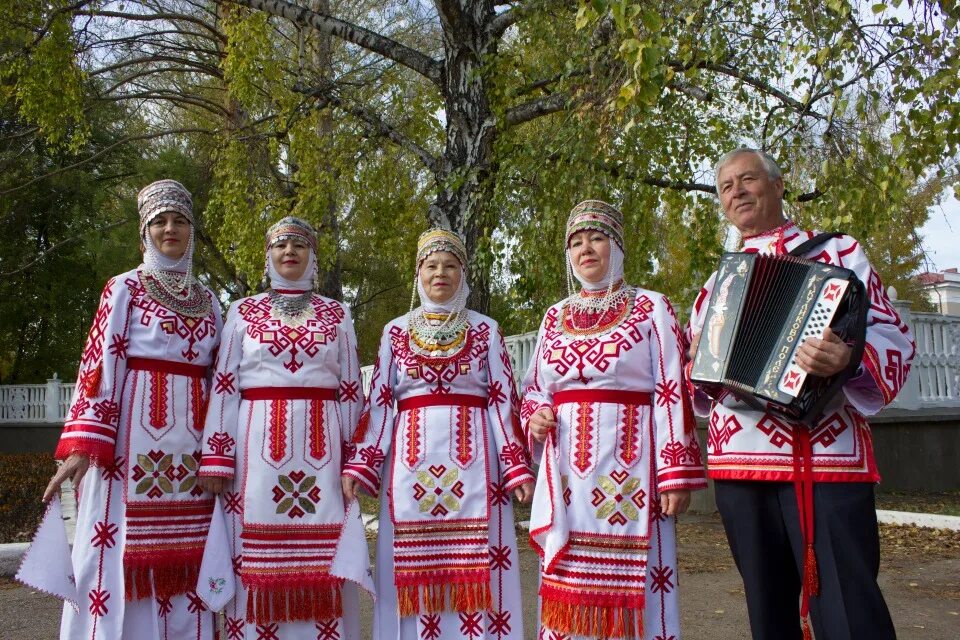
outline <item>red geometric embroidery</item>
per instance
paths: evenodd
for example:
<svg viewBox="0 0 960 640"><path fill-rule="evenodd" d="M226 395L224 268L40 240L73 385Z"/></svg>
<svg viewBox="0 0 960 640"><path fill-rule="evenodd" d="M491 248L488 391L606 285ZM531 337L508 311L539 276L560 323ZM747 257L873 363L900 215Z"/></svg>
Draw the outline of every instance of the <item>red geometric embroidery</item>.
<svg viewBox="0 0 960 640"><path fill-rule="evenodd" d="M639 407L636 405L624 405L623 416L623 421L620 426L620 436L618 444L619 460L627 467L631 466L638 460L639 442L639 431L638 427L639 415Z"/></svg>
<svg viewBox="0 0 960 640"><path fill-rule="evenodd" d="M683 444L677 441L672 441L665 445L660 454L663 459L666 466L677 466L682 465L687 455L687 449Z"/></svg>
<svg viewBox="0 0 960 640"><path fill-rule="evenodd" d="M279 626L276 622L263 625L257 625L256 629L257 635L257 640L280 640L278 634Z"/></svg>
<svg viewBox="0 0 960 640"><path fill-rule="evenodd" d="M483 365L487 355L490 333L490 326L485 323L468 327L465 344L461 350L448 358L427 359L410 350L408 333L402 328L397 326L391 326L390 335L392 349L399 370L405 372L409 378L422 381L428 385L437 385L431 392L438 393L449 393L451 383L460 376L469 375L477 364Z"/></svg>
<svg viewBox="0 0 960 640"><path fill-rule="evenodd" d="M457 450L455 458L462 466L466 466L473 458L472 447L472 433L470 421L471 413L470 407L460 406L457 410L456 429L457 427L456 440L456 446Z"/></svg>
<svg viewBox="0 0 960 640"><path fill-rule="evenodd" d="M574 466L582 473L586 473L591 466L592 446L592 411L591 404L587 402L580 402L578 405L575 432L574 453Z"/></svg>
<svg viewBox="0 0 960 640"><path fill-rule="evenodd" d="M289 354L289 359L283 363L284 367L293 373L302 368L303 362L297 358L301 354L311 358L315 357L322 346L332 342L336 337L338 327L345 315L342 305L334 301L328 303L314 296L313 303L315 318L307 320L301 327L291 327L272 317L271 312L272 306L267 296L246 299L240 306L239 315L248 323L247 334L261 344L268 346L268 352L276 358L285 353Z"/></svg>
<svg viewBox="0 0 960 640"><path fill-rule="evenodd" d="M341 636L339 632L339 623L335 620L324 621L316 622L315 627L318 632L317 640L340 640Z"/></svg>
<svg viewBox="0 0 960 640"><path fill-rule="evenodd" d="M204 422L206 411L206 404L203 387L203 381L198 378L191 378L191 407L193 415L193 428L198 431L202 431L204 427Z"/></svg>
<svg viewBox="0 0 960 640"><path fill-rule="evenodd" d="M101 475L104 480L120 480L123 476L123 466L125 462L125 458L121 457L117 457L111 462L105 464L101 469Z"/></svg>
<svg viewBox="0 0 960 640"><path fill-rule="evenodd" d="M723 453L723 447L730 442L734 434L742 430L742 426L734 415L724 416L722 425L720 425L720 416L714 411L711 416L708 428L708 443L711 449L715 454L719 455Z"/></svg>
<svg viewBox="0 0 960 640"><path fill-rule="evenodd" d="M120 408L118 403L110 400L104 400L93 405L95 416L100 422L107 425L116 426L120 416Z"/></svg>
<svg viewBox="0 0 960 640"><path fill-rule="evenodd" d="M507 570L512 566L511 553L511 548L507 545L498 546L494 545L489 548L490 558L490 566L491 570Z"/></svg>
<svg viewBox="0 0 960 640"><path fill-rule="evenodd" d="M228 616L226 618L226 631L228 640L243 640L244 634L244 621L240 618L232 618Z"/></svg>
<svg viewBox="0 0 960 640"><path fill-rule="evenodd" d="M441 636L440 621L440 614L429 614L420 617L421 629L421 638L424 640L436 640Z"/></svg>
<svg viewBox="0 0 960 640"><path fill-rule="evenodd" d="M167 418L168 388L167 377L165 373L154 371L149 372L150 399L149 406L150 424L155 428L162 428L167 426Z"/></svg>
<svg viewBox="0 0 960 640"><path fill-rule="evenodd" d="M678 383L676 380L669 380L656 384L656 396L657 405L661 407L674 404L681 398L677 391Z"/></svg>
<svg viewBox="0 0 960 640"><path fill-rule="evenodd" d="M482 622L482 614L478 612L472 613L460 613L459 616L461 623L460 630L462 637L471 639L479 637L483 632L481 624Z"/></svg>
<svg viewBox="0 0 960 640"><path fill-rule="evenodd" d="M214 455L221 456L227 455L233 448L235 444L235 440L225 432L216 432L208 438L207 443L210 447Z"/></svg>
<svg viewBox="0 0 960 640"><path fill-rule="evenodd" d="M282 400L272 400L270 403L270 416L269 431L270 453L272 459L277 462L283 460L286 454L286 441L287 411L286 402Z"/></svg>
<svg viewBox="0 0 960 640"><path fill-rule="evenodd" d="M93 318L88 334L86 346L81 359L80 370L88 370L99 364L103 355L102 347L104 341L108 318L112 311L113 307L108 301L112 295L112 290L115 280L111 279L106 284L101 296L101 302Z"/></svg>
<svg viewBox="0 0 960 640"><path fill-rule="evenodd" d="M111 344L108 351L117 358L120 359L125 359L129 345L129 339L120 334L114 334L111 339Z"/></svg>
<svg viewBox="0 0 960 640"><path fill-rule="evenodd" d="M518 442L509 442L502 447L500 457L505 469L508 470L514 466L527 464L528 460L527 455L523 447Z"/></svg>
<svg viewBox="0 0 960 640"><path fill-rule="evenodd" d="M826 418L822 418L811 431L810 436L811 444L818 444L825 448L830 447L847 428L846 424L839 414L835 413Z"/></svg>
<svg viewBox="0 0 960 640"><path fill-rule="evenodd" d="M420 460L420 411L417 407L409 411L407 429L407 451L406 460L408 467L414 468Z"/></svg>
<svg viewBox="0 0 960 640"><path fill-rule="evenodd" d="M310 400L309 409L309 418L310 432L309 437L310 455L315 459L319 460L323 459L326 453L326 446L324 424L323 405L323 401L317 400Z"/></svg>
<svg viewBox="0 0 960 640"><path fill-rule="evenodd" d="M501 637L510 633L511 629L510 620L511 612L507 610L502 611L488 611L489 625L489 631L496 634Z"/></svg>
<svg viewBox="0 0 960 640"><path fill-rule="evenodd" d="M231 394L235 393L235 388L234 384L235 378L232 373L224 373L220 372L216 374L215 392L218 394Z"/></svg>
<svg viewBox="0 0 960 640"><path fill-rule="evenodd" d="M161 617L167 617L173 608L172 597L168 596L168 597L161 598L159 597L156 599L158 607L158 611Z"/></svg>
<svg viewBox="0 0 960 640"><path fill-rule="evenodd" d="M507 486L502 482L491 482L489 486L489 506L495 506L504 505L508 503L510 499L505 487Z"/></svg>
<svg viewBox="0 0 960 640"><path fill-rule="evenodd" d="M673 589L674 585L672 579L674 572L672 568L668 566L660 566L651 568L651 577L652 581L651 590L654 594L662 591L667 594Z"/></svg>
<svg viewBox="0 0 960 640"><path fill-rule="evenodd" d="M196 613L203 612L207 610L206 604L204 602L195 591L188 591L186 595L189 601L188 610L191 613Z"/></svg>
<svg viewBox="0 0 960 640"><path fill-rule="evenodd" d="M81 395L78 398L75 404L70 408L70 420L76 420L91 406L86 397Z"/></svg>
<svg viewBox="0 0 960 640"><path fill-rule="evenodd" d="M358 401L360 388L359 383L354 381L342 381L339 387L339 401L344 402L354 402Z"/></svg>
<svg viewBox="0 0 960 640"><path fill-rule="evenodd" d="M148 327L154 318L160 320L160 329L168 335L174 335L187 341L187 346L180 354L188 361L194 361L200 354L196 348L197 344L207 338L215 336L216 328L213 312L201 318L184 317L168 309L148 296L139 279L127 279L125 283L132 297L132 305L141 310L141 324Z"/></svg>
<svg viewBox="0 0 960 640"><path fill-rule="evenodd" d="M118 531L118 525L106 521L96 522L94 529L94 535L91 539L91 545L94 547L101 547L112 548L115 544L115 536Z"/></svg>
<svg viewBox="0 0 960 640"><path fill-rule="evenodd" d="M502 387L502 383L498 380L493 380L488 386L488 401L489 405L497 405L502 403L506 400L506 396L503 392Z"/></svg>
<svg viewBox="0 0 960 640"><path fill-rule="evenodd" d="M240 513L242 508L239 492L223 492L223 504L224 510L228 513Z"/></svg>
<svg viewBox="0 0 960 640"><path fill-rule="evenodd" d="M95 617L99 617L108 614L108 608L106 604L110 597L110 593L108 591L100 589L93 589L88 594L88 598L90 599L89 612Z"/></svg>
<svg viewBox="0 0 960 640"><path fill-rule="evenodd" d="M757 423L757 429L766 434L771 444L781 449L785 445L792 445L793 441L792 430L790 426L776 418L767 414Z"/></svg>

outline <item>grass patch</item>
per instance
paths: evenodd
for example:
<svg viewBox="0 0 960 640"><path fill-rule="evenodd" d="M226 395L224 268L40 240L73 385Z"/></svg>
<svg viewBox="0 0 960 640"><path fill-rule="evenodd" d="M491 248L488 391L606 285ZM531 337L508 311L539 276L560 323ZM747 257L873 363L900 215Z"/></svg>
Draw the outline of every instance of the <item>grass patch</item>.
<svg viewBox="0 0 960 640"><path fill-rule="evenodd" d="M0 454L0 543L29 542L45 511L45 506L41 501L42 494L56 468L51 453L33 453L29 454Z"/></svg>

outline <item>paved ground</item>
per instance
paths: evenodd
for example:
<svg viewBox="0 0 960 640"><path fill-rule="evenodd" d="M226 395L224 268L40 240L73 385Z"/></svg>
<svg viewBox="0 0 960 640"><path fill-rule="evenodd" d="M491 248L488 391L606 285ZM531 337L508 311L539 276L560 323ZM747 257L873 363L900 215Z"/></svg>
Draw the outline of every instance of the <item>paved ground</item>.
<svg viewBox="0 0 960 640"><path fill-rule="evenodd" d="M900 640L954 640L960 636L960 535L899 527L883 527L884 554L880 582L893 615ZM698 640L743 640L749 636L741 584L726 545L717 517L692 516L685 519L680 528L681 581L684 638ZM31 591L7 579L0 579L0 639L19 640L45 640L57 637L60 606L51 598ZM521 555L525 593L534 594L536 586L536 557L529 549L522 548ZM526 611L527 636L533 638L535 606L527 606ZM364 619L367 626L371 616L369 602L364 602Z"/></svg>

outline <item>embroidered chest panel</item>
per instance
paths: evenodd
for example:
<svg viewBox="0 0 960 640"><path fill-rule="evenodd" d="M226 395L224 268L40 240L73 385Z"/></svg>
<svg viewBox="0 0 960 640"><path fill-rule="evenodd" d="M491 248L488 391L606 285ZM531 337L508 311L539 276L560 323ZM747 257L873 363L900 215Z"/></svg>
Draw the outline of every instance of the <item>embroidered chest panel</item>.
<svg viewBox="0 0 960 640"><path fill-rule="evenodd" d="M399 326L391 326L390 335L393 355L399 372L412 380L418 380L427 385L435 385L434 393L451 393L451 385L459 378L477 374L487 368L487 357L491 328L485 321L475 326L471 324L468 329L465 346L457 353L445 358L428 359L412 351L409 346L407 331Z"/></svg>
<svg viewBox="0 0 960 640"><path fill-rule="evenodd" d="M216 338L216 324L213 312L199 318L182 316L164 306L149 296L138 278L127 278L124 283L130 293L132 307L140 312L133 317L138 317L141 325L147 327L157 324L164 334L177 337L184 342L180 354L186 361L193 362L210 348L201 349L202 342ZM116 344L111 347L116 349Z"/></svg>
<svg viewBox="0 0 960 640"><path fill-rule="evenodd" d="M283 366L293 374L304 366L303 358L313 358L320 352L320 348L336 340L338 328L345 316L344 308L338 303L326 301L315 295L312 302L315 317L296 327L286 325L280 319L272 317L271 312L272 306L267 296L245 299L240 305L238 312L247 324L246 333L251 339L264 346L272 356L284 360Z"/></svg>
<svg viewBox="0 0 960 640"><path fill-rule="evenodd" d="M557 308L552 308L548 311L545 324L543 358L545 364L562 378L573 372L575 380L587 384L593 379L586 374L591 368L600 373L606 373L617 359L643 341L645 332L643 326L649 319L655 304L645 295L639 295L635 301L629 316L608 334L596 337L587 336L571 339L563 333L560 324L560 314Z"/></svg>

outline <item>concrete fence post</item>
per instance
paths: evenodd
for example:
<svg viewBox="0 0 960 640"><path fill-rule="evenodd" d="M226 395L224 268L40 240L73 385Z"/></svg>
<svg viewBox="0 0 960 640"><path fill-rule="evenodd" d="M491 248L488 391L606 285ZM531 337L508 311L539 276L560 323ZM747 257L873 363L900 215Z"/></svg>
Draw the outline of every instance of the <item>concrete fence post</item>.
<svg viewBox="0 0 960 640"><path fill-rule="evenodd" d="M53 378L47 380L45 388L44 405L44 422L53 423L60 421L60 410L59 406L60 388L60 381L57 373L54 373Z"/></svg>
<svg viewBox="0 0 960 640"><path fill-rule="evenodd" d="M897 408L908 409L919 409L921 400L920 394L919 367L912 367L894 403ZM897 293L895 288L889 286L888 293L892 303L904 323L912 329L914 325L910 301L897 299Z"/></svg>

